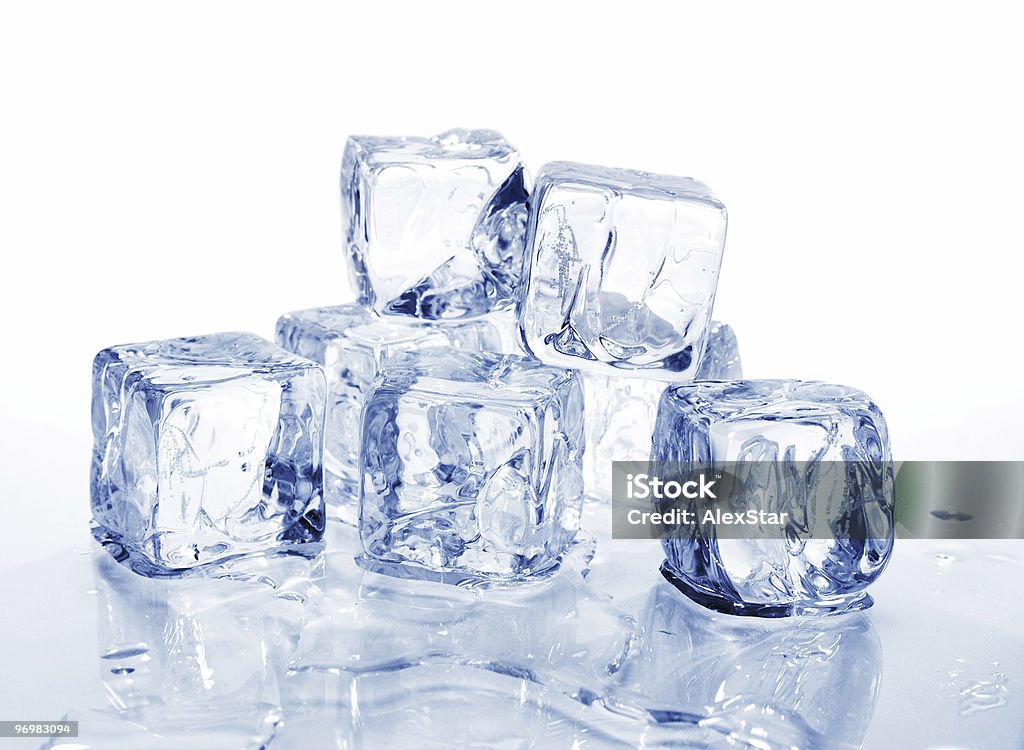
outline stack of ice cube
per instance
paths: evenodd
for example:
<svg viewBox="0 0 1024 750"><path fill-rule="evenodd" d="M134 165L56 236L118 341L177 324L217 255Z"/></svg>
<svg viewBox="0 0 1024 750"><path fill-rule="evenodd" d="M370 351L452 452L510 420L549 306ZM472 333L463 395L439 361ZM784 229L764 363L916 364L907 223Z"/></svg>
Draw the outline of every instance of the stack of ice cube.
<svg viewBox="0 0 1024 750"><path fill-rule="evenodd" d="M277 323L277 346L251 335L223 335L108 349L97 356L95 373L93 510L97 534L148 574L170 574L258 550L316 551L326 517L359 526L366 565L399 575L459 581L520 580L551 571L576 537L583 503L610 499L612 460L666 459L664 447L684 443L676 413L692 383L738 381L743 376L733 329L711 319L727 228L726 210L708 187L692 179L564 162L542 166L532 189L519 152L494 130L452 130L432 138L351 136L344 152L341 181L345 251L358 302L286 313ZM744 423L752 440L778 421L778 415L755 412ZM673 576L686 577L689 549L665 546ZM879 460L889 460L884 422L876 409L863 408L883 444ZM719 578L720 595L741 599L757 589ZM716 557L719 548L692 540L704 557ZM832 405L841 417L853 409L840 399Z"/></svg>

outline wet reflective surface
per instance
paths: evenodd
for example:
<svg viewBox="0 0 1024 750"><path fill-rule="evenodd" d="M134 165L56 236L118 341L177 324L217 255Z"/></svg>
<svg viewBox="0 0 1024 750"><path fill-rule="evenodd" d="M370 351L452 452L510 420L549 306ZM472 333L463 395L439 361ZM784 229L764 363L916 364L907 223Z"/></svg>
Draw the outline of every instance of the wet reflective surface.
<svg viewBox="0 0 1024 750"><path fill-rule="evenodd" d="M598 509L583 521L597 536L576 546L554 576L512 588L463 589L432 582L398 579L363 570L352 561L357 545L354 529L331 523L327 554L316 560L288 557L235 563L217 576L155 581L134 575L92 543L8 574L9 607L0 614L0 653L6 676L3 718L78 719L81 737L58 740L6 740L12 747L93 748L317 748L438 747L527 748L733 747L1020 748L1024 737L1024 639L1020 627L1024 542L900 541L887 574L872 588L877 604L867 612L816 618L742 618L706 611L681 595L657 573L662 554L658 542L606 539Z"/></svg>

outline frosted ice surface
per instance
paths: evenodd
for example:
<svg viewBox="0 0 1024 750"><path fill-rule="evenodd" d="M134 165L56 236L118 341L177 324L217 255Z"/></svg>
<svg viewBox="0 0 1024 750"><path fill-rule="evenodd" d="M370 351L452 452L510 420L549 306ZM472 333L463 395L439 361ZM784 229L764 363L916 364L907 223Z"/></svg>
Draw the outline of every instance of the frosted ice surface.
<svg viewBox="0 0 1024 750"><path fill-rule="evenodd" d="M707 345L701 363L694 380L698 381L715 380L734 380L742 378L742 365L735 333L729 325L713 320L709 328Z"/></svg>

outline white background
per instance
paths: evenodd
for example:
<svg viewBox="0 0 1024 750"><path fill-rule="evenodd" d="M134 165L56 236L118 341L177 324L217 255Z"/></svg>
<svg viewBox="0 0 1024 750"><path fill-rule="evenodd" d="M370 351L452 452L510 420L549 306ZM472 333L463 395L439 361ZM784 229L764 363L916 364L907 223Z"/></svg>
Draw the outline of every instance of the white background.
<svg viewBox="0 0 1024 750"><path fill-rule="evenodd" d="M88 517L90 361L107 344L244 328L269 336L281 311L351 299L341 249L337 179L344 140L349 133L429 134L454 126L495 127L519 147L533 170L548 159L567 159L690 175L708 182L730 209L730 228L715 317L735 326L748 376L822 379L861 387L887 412L897 458L1024 459L1020 292L1024 174L1020 23L994 6L765 4L736 6L624 4L616 9L566 2L488 4L479 1L441 4L93 3L5 3L0 9L0 242L3 316L2 427L3 566L39 557L82 536Z"/></svg>

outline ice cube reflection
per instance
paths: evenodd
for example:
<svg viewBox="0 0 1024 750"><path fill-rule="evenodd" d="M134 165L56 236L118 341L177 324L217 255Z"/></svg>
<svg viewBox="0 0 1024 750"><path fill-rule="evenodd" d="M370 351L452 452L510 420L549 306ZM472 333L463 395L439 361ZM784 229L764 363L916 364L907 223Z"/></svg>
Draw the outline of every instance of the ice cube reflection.
<svg viewBox="0 0 1024 750"><path fill-rule="evenodd" d="M699 714L704 725L717 726L739 737L768 737L780 742L784 737L805 737L797 746L859 747L867 730L877 697L882 667L881 643L867 614L862 612L828 618L791 618L781 621L739 617L710 611L689 600L665 580L653 587L640 616L642 646L623 674L624 684L647 697L650 706Z"/></svg>
<svg viewBox="0 0 1024 750"><path fill-rule="evenodd" d="M100 606L98 660L104 695L74 709L84 731L74 747L143 750L168 747L302 749L381 747L612 748L843 747L862 738L874 703L881 663L880 648L866 618L857 615L807 623L796 617L781 623L716 615L688 601L664 581L654 587L638 622L586 581L593 547L585 542L575 545L552 577L518 586L465 589L428 581L400 579L363 570L352 561L359 547L356 530L332 524L329 552L314 562L297 556L243 560L212 575L158 581L135 576L100 550L92 556Z"/></svg>
<svg viewBox="0 0 1024 750"><path fill-rule="evenodd" d="M149 579L135 575L100 549L91 556L97 595L99 676L104 697L78 711L90 718L81 722L80 746L111 749L179 747L201 748L262 747L275 735L281 720L280 685L294 652L306 615L305 603L322 576L323 561L280 555L244 559L183 579Z"/></svg>

